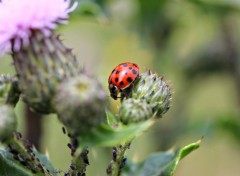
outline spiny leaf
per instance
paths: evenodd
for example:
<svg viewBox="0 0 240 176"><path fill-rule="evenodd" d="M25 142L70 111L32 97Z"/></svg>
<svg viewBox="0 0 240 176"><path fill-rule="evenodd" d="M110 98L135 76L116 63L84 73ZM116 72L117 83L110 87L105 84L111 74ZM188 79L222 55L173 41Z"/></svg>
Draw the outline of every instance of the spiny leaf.
<svg viewBox="0 0 240 176"><path fill-rule="evenodd" d="M114 126L118 125L119 121L117 119L110 111L106 110L107 122L110 127L114 127Z"/></svg>
<svg viewBox="0 0 240 176"><path fill-rule="evenodd" d="M123 173L123 176L160 176L158 175L165 176L173 176L173 175L180 160L182 159L200 146L201 140L197 140L199 141L190 144L184 147L180 148L175 151L171 151L155 153L156 154L151 155L143 161L142 161L138 163L132 163L128 160L127 165Z"/></svg>
<svg viewBox="0 0 240 176"><path fill-rule="evenodd" d="M44 168L48 169L51 175L52 176L57 176L57 175L53 166L49 160L49 158L47 156L40 153L36 150L33 150L33 151L35 155L44 166Z"/></svg>
<svg viewBox="0 0 240 176"><path fill-rule="evenodd" d="M0 149L0 175L3 176L8 176L12 175L21 176L31 176L33 175L31 171L26 169L15 160L12 157L11 153L2 149Z"/></svg>
<svg viewBox="0 0 240 176"><path fill-rule="evenodd" d="M110 125L112 126L113 123L115 125L111 128L109 125L103 124L97 128L90 131L90 132L79 137L80 145L80 147L89 146L89 147L98 146L113 146L118 144L124 142L128 141L140 135L154 123L154 120L149 120L141 123L133 124L126 126L119 122L120 123L115 124L112 116L108 114L108 120Z"/></svg>

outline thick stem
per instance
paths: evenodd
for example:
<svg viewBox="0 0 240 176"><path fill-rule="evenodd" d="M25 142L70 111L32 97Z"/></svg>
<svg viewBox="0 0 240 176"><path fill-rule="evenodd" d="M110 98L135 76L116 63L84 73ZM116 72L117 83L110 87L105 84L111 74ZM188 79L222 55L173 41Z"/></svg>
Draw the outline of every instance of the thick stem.
<svg viewBox="0 0 240 176"><path fill-rule="evenodd" d="M27 106L25 109L26 127L26 137L30 142L34 144L34 146L38 149L36 150L40 150L41 143L42 129L43 118L41 114L31 111L29 107Z"/></svg>
<svg viewBox="0 0 240 176"><path fill-rule="evenodd" d="M69 169L67 173L65 173L65 176L85 176L86 169L89 164L88 155L89 151L88 151L87 147L82 148L81 151L77 151L79 144L79 142L75 135L69 134L67 135L70 137L71 141L72 142L68 143L68 146L71 150L72 161ZM66 132L64 127L63 129L64 133Z"/></svg>
<svg viewBox="0 0 240 176"><path fill-rule="evenodd" d="M118 147L113 147L113 153L112 160L111 160L109 165L106 171L107 172L107 176L118 176L120 175L122 170L126 163L127 158L124 156L126 151L126 150L130 148L131 141L129 142L127 142L122 145L116 146Z"/></svg>

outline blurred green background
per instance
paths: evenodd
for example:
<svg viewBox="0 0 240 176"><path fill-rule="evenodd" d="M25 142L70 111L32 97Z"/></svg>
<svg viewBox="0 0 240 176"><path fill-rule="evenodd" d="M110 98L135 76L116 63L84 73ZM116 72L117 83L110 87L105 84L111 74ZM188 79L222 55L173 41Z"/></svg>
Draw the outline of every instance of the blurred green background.
<svg viewBox="0 0 240 176"><path fill-rule="evenodd" d="M73 51L81 62L84 68L97 75L107 91L107 80L110 73L115 66L122 62L128 61L137 63L143 73L148 68L169 80L173 91L172 106L167 114L161 119L150 130L133 142L131 148L128 152L128 158L137 162L154 152L166 150L193 142L204 136L201 147L185 158L180 164L175 175L180 176L192 175L197 176L224 176L228 175L239 176L240 150L240 52L240 0L111 0L81 0L77 9L71 16L68 25L62 26L57 30L66 45L74 49ZM42 141L41 150L48 153L56 168L67 169L70 162L70 152L67 147L68 139L62 132L62 126L53 114L44 118L44 129L41 140ZM111 149L96 148L98 149L91 149L90 166L87 171L88 175L100 176L105 175L105 171L111 158ZM10 56L4 56L1 60L0 73L9 73L14 75L14 69L12 65ZM25 133L24 103L19 103L17 107L19 122L19 131ZM117 112L119 101L111 101L112 111Z"/></svg>

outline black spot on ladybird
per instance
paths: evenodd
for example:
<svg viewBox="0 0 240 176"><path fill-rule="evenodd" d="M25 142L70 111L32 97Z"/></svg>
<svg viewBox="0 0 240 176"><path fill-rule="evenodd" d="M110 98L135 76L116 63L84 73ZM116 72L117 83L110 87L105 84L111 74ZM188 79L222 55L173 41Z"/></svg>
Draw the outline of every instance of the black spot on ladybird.
<svg viewBox="0 0 240 176"><path fill-rule="evenodd" d="M115 80L117 83L119 79L117 78L115 78Z"/></svg>
<svg viewBox="0 0 240 176"><path fill-rule="evenodd" d="M131 79L133 78L128 77L127 80L130 84L133 80Z"/></svg>
<svg viewBox="0 0 240 176"><path fill-rule="evenodd" d="M133 67L129 67L130 71L132 68Z"/></svg>
<svg viewBox="0 0 240 176"><path fill-rule="evenodd" d="M120 71L116 70L116 72L114 73L119 74Z"/></svg>
<svg viewBox="0 0 240 176"><path fill-rule="evenodd" d="M120 85L124 85L124 82L122 81L121 80Z"/></svg>
<svg viewBox="0 0 240 176"><path fill-rule="evenodd" d="M137 74L137 72L134 68L132 71L133 74Z"/></svg>
<svg viewBox="0 0 240 176"><path fill-rule="evenodd" d="M126 62L125 64L123 64L124 67L128 67L127 66Z"/></svg>

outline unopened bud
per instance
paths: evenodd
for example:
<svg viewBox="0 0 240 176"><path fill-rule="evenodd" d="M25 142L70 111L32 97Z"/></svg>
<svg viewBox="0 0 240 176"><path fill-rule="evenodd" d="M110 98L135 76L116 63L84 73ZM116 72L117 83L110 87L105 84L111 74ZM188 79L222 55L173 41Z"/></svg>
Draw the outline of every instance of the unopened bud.
<svg viewBox="0 0 240 176"><path fill-rule="evenodd" d="M145 121L153 117L162 117L163 114L167 112L170 107L171 92L169 87L165 81L163 81L163 77L160 77L156 74L151 73L150 70L146 72L139 75L139 77L134 83L133 87L131 91L131 98L125 99L122 102L122 104L119 110L119 116L121 121L126 124L139 122L141 121Z"/></svg>
<svg viewBox="0 0 240 176"><path fill-rule="evenodd" d="M52 101L56 92L59 83L65 79L70 77L75 76L81 71L79 64L75 57L72 53L70 49L66 48L58 37L53 32L51 36L47 36L41 31L35 30L37 31L33 31L29 39L29 45L26 46L22 45L20 49L12 53L15 68L18 76L19 88L21 90L23 99L31 108L40 113L44 113L46 114L54 112L52 104Z"/></svg>
<svg viewBox="0 0 240 176"><path fill-rule="evenodd" d="M77 77L71 78L61 83L57 92L55 100L55 108L60 120L66 126L68 130L74 133L82 133L86 132L95 127L101 124L101 123L105 118L105 109L107 105L107 97L105 92L100 84L97 79L94 78L85 74L81 74Z"/></svg>
<svg viewBox="0 0 240 176"><path fill-rule="evenodd" d="M139 79L135 81L132 91L132 98L137 99L143 99L152 107L153 113L160 117L165 113L167 112L170 107L171 92L169 87L165 81L164 82L163 77L160 77L156 74L151 73L150 70L146 72L141 74L140 75Z"/></svg>

